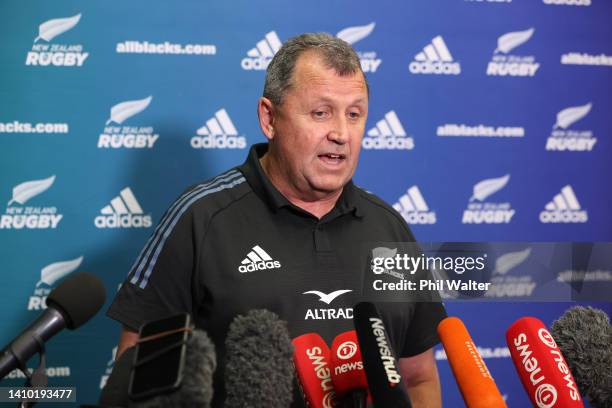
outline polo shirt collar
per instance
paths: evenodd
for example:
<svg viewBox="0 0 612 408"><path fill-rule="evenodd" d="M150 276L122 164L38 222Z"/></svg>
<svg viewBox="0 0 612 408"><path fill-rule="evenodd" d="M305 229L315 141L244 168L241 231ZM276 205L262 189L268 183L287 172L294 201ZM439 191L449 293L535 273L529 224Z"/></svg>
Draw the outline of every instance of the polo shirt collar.
<svg viewBox="0 0 612 408"><path fill-rule="evenodd" d="M259 159L267 152L268 146L267 142L251 146L247 159L238 169L242 172L255 193L275 211L283 207L290 207L305 212L289 202L289 200L279 192L266 175L262 167ZM342 193L330 215L335 212L341 215L352 212L358 217L362 217L358 207L358 195L356 189L351 179L345 186Z"/></svg>

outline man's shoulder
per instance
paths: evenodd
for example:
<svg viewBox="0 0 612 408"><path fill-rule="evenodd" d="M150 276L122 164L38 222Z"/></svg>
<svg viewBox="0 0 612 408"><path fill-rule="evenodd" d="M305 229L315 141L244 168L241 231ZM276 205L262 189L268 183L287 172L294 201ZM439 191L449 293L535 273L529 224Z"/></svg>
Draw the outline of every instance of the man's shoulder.
<svg viewBox="0 0 612 408"><path fill-rule="evenodd" d="M207 180L189 187L176 199L172 206L187 208L200 215L211 216L239 201L244 197L249 194L252 190L239 168L233 168Z"/></svg>
<svg viewBox="0 0 612 408"><path fill-rule="evenodd" d="M382 199L373 193L355 185L354 186L356 195L360 198L361 209L366 213L371 213L379 217L385 217L392 221L396 222L408 229L405 221L399 213L391 206Z"/></svg>

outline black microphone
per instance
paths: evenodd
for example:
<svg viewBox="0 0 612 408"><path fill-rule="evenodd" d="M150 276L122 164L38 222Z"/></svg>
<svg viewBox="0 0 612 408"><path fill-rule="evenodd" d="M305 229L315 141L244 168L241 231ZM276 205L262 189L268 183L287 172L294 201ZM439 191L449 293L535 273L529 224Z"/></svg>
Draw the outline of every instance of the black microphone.
<svg viewBox="0 0 612 408"><path fill-rule="evenodd" d="M227 360L224 374L226 394L225 407L230 408L246 407L257 408L277 407L278 408L288 407L292 404L294 370L292 360L293 348L287 327L287 323L279 319L277 315L267 310L251 310L245 316L239 315L232 322L225 342L226 346Z"/></svg>
<svg viewBox="0 0 612 408"><path fill-rule="evenodd" d="M45 342L65 328L73 330L81 326L96 314L105 302L106 292L100 279L94 275L84 272L72 274L50 293L46 301L47 309L26 329L8 345L4 348L0 357L0 380L14 369L20 367L25 367L26 362L35 354L41 350Z"/></svg>
<svg viewBox="0 0 612 408"><path fill-rule="evenodd" d="M551 333L567 362L581 393L594 408L612 407L612 328L608 316L604 311L588 307L577 306L567 310L561 317L552 324Z"/></svg>
<svg viewBox="0 0 612 408"><path fill-rule="evenodd" d="M411 403L402 386L400 375L384 324L375 306L368 302L360 302L354 308L354 324L359 342L367 380L372 398L375 407L386 408L411 408Z"/></svg>
<svg viewBox="0 0 612 408"><path fill-rule="evenodd" d="M168 393L163 393L137 401L132 401L127 405L131 408L156 408L177 407L181 408L196 407L206 408L211 406L213 395L213 375L216 368L216 356L214 344L203 330L194 330L186 344L186 353L182 370L182 379L180 388ZM133 369L130 363L129 368ZM117 365L113 368L117 370Z"/></svg>

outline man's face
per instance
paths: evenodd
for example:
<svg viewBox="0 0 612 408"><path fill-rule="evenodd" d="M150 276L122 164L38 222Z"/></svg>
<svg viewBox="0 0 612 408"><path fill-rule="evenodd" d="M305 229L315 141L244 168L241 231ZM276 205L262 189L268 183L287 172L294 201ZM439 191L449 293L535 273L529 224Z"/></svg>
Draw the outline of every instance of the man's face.
<svg viewBox="0 0 612 408"><path fill-rule="evenodd" d="M318 55L312 52L306 52L299 57L293 72L292 85L285 93L282 104L274 107L273 120L272 151L279 166L281 182L300 196L318 198L341 191L343 187L352 177L356 168L368 110L368 93L362 72L340 77L333 69L326 67Z"/></svg>

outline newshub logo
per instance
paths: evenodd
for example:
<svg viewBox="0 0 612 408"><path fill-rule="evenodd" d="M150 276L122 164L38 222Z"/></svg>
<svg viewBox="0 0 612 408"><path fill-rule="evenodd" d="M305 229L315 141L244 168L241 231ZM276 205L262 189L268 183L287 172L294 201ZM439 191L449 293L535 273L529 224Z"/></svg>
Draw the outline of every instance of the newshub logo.
<svg viewBox="0 0 612 408"><path fill-rule="evenodd" d="M536 62L535 57L531 55L527 56L519 55L510 52L526 42L534 35L534 28L530 28L523 31L519 31L507 33L499 37L497 43L497 47L491 60L488 64L486 74L489 76L507 76L530 77L534 77L540 65Z"/></svg>
<svg viewBox="0 0 612 408"><path fill-rule="evenodd" d="M557 114L556 121L550 136L548 137L546 145L546 150L553 151L592 151L597 141L591 130L573 130L568 128L589 114L592 108L592 103L588 103L580 106L571 107L564 109Z"/></svg>
<svg viewBox="0 0 612 408"><path fill-rule="evenodd" d="M78 44L63 42L57 42L51 43L52 40L74 28L79 22L81 18L81 13L73 16L53 19L41 23L38 28L38 33L34 39L34 43L31 49L27 54L25 62L25 66L52 66L75 67L81 67L89 56L89 52L84 52L84 48L82 44Z"/></svg>
<svg viewBox="0 0 612 408"><path fill-rule="evenodd" d="M274 31L269 31L262 39L257 42L255 47L250 49L247 53L247 57L242 59L241 64L242 69L247 70L266 70L270 62L277 51L281 48L282 44L276 32Z"/></svg>
<svg viewBox="0 0 612 408"><path fill-rule="evenodd" d="M27 309L28 311L37 310L42 310L47 308L46 303L46 299L53 289L57 282L80 267L83 260L83 256L74 259L56 262L50 264L42 268L40 275L40 279L36 284L33 295L29 299Z"/></svg>
<svg viewBox="0 0 612 408"><path fill-rule="evenodd" d="M103 133L99 135L97 148L118 149L123 148L134 149L152 149L159 137L153 126L114 126L111 124L120 125L127 120L148 108L152 100L152 95L142 99L125 101L112 106L110 110L110 116L107 121Z"/></svg>
<svg viewBox="0 0 612 408"><path fill-rule="evenodd" d="M369 36L375 28L375 22L366 25L349 27L342 30L336 34L336 36L352 45ZM362 70L366 73L375 73L382 62L382 59L377 58L377 53L374 51L365 51L357 50L357 53L360 59Z"/></svg>
<svg viewBox="0 0 612 408"><path fill-rule="evenodd" d="M362 141L362 146L364 149L387 150L412 150L414 147L414 139L407 135L396 113L392 110L385 114L384 118L378 121L375 127L368 130Z"/></svg>
<svg viewBox="0 0 612 408"><path fill-rule="evenodd" d="M508 174L501 177L482 180L473 187L473 194L467 207L463 213L462 224L496 224L509 223L515 213L509 202L495 202L485 201L487 198L505 187L510 179L510 175Z"/></svg>
<svg viewBox="0 0 612 408"><path fill-rule="evenodd" d="M55 181L55 175L44 179L27 181L14 186L11 198L8 202L5 212L0 218L0 229L56 229L63 217L55 206L44 206L37 204L41 201L37 199L30 202L30 200L41 194L50 188ZM29 206L25 204L31 202Z"/></svg>
<svg viewBox="0 0 612 408"><path fill-rule="evenodd" d="M543 223L586 223L588 220L588 214L586 210L583 210L570 184L561 189L560 193L556 194L550 202L545 205L545 210L540 213L540 221Z"/></svg>
<svg viewBox="0 0 612 408"><path fill-rule="evenodd" d="M461 67L459 62L455 62L443 38L438 35L432 39L431 43L426 45L421 52L417 54L409 65L410 72L414 74L452 75L459 75L461 72Z"/></svg>
<svg viewBox="0 0 612 408"><path fill-rule="evenodd" d="M244 149L246 146L246 137L239 134L225 109L223 107L215 113L213 117L207 120L205 124L196 131L196 135L191 138L191 147L195 149Z"/></svg>
<svg viewBox="0 0 612 408"><path fill-rule="evenodd" d="M152 224L151 214L145 214L135 196L130 188L126 187L121 191L119 195L111 200L110 204L101 209L101 215L95 217L94 222L95 226L100 229L109 228L149 228Z"/></svg>
<svg viewBox="0 0 612 408"><path fill-rule="evenodd" d="M337 308L323 307L321 308L311 308L307 309L304 320L326 320L349 319L353 318L353 308ZM313 295L317 297L319 301L328 306L341 296L353 291L349 289L341 289L327 293L317 290L310 290L302 293L305 295Z"/></svg>
<svg viewBox="0 0 612 408"><path fill-rule="evenodd" d="M398 211L409 224L436 224L436 213L430 209L420 191L416 185L409 188L406 193L400 197L397 203L393 204L393 208Z"/></svg>

